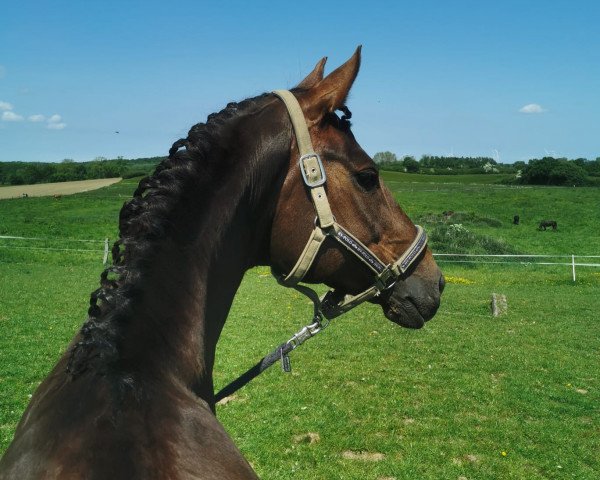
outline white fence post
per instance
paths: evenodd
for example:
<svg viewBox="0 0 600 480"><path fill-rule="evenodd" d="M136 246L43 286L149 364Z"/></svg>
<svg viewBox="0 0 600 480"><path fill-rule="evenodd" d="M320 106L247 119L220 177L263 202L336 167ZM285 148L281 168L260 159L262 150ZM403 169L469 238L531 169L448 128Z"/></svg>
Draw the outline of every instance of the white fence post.
<svg viewBox="0 0 600 480"><path fill-rule="evenodd" d="M577 281L576 280L576 272L575 259L575 255L572 255L572 272L573 282Z"/></svg>
<svg viewBox="0 0 600 480"><path fill-rule="evenodd" d="M107 238L105 238L104 247L104 251L103 264L106 265L108 257L109 249L109 239Z"/></svg>

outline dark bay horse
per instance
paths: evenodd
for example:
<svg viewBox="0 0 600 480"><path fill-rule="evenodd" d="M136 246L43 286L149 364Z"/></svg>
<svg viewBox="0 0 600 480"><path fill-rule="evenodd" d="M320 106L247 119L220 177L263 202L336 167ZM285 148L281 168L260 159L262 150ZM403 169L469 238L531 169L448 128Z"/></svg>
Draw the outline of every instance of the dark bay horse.
<svg viewBox="0 0 600 480"><path fill-rule="evenodd" d="M557 222L553 220L542 220L539 225L538 228L540 230L546 230L548 226L555 230L557 229Z"/></svg>
<svg viewBox="0 0 600 480"><path fill-rule="evenodd" d="M62 358L36 391L18 426L13 440L0 463L0 479L112 479L248 479L257 477L215 417L212 373L216 345L238 286L247 268L269 264L276 273L290 272L301 255L311 231L316 227L314 202L321 201L319 195L311 199L305 174L298 167L298 142L283 101L272 93L230 104L223 111L209 116L206 123L193 126L187 137L176 142L152 176L142 180L133 197L119 212L120 237L113 248L113 264L101 276L100 288L92 293L88 318ZM343 65L323 79L324 58L292 92L299 103L316 153L320 155L328 181L323 187L336 221L354 236L345 235L390 265L413 246L421 231L405 215L381 181L371 158L361 149L351 132L345 101L360 67L360 49ZM407 268L369 300L381 305L386 318L401 325L418 329L437 312L444 280L429 251L423 246ZM343 293L357 294L373 283L373 272L341 243L326 239L304 276L304 282L324 283ZM337 109L346 114L338 118Z"/></svg>

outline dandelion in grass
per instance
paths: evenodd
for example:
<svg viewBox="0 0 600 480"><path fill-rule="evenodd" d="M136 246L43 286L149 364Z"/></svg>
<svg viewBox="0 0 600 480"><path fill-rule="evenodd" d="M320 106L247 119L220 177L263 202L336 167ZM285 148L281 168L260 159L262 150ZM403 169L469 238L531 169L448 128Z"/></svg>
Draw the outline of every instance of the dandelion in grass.
<svg viewBox="0 0 600 480"><path fill-rule="evenodd" d="M463 285L471 285L475 283L473 281L463 277L455 276L445 276L445 279L446 283L456 284Z"/></svg>

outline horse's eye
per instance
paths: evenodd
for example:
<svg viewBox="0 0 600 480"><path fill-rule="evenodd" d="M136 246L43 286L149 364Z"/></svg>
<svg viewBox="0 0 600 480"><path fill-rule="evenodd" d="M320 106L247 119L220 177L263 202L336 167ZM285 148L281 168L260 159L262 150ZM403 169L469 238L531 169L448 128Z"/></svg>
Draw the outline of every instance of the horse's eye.
<svg viewBox="0 0 600 480"><path fill-rule="evenodd" d="M377 171L373 169L368 169L356 173L355 178L357 182L364 190L368 191L372 191L379 186L379 176Z"/></svg>

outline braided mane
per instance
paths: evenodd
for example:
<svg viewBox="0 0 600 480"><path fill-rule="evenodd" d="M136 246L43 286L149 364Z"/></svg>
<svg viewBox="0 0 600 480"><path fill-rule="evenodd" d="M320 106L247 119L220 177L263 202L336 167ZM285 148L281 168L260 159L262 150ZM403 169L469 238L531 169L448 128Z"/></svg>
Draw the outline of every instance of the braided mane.
<svg viewBox="0 0 600 480"><path fill-rule="evenodd" d="M158 165L153 174L141 180L131 199L122 206L119 217L119 237L112 247L112 265L105 269L100 276L100 287L91 294L87 319L80 331L80 340L71 349L67 370L71 375L75 376L92 367L102 375L118 361L120 332L131 314L133 301L140 292L140 281L155 255L159 241L182 234L173 228L172 215L186 200L186 193L193 188L198 191L211 189L211 180L219 166L212 156L213 149L217 147L225 127L255 109L268 94L263 95L237 103L230 103L221 111L208 116L206 123L198 123L191 128L187 137L177 140L169 150L169 156Z"/></svg>

